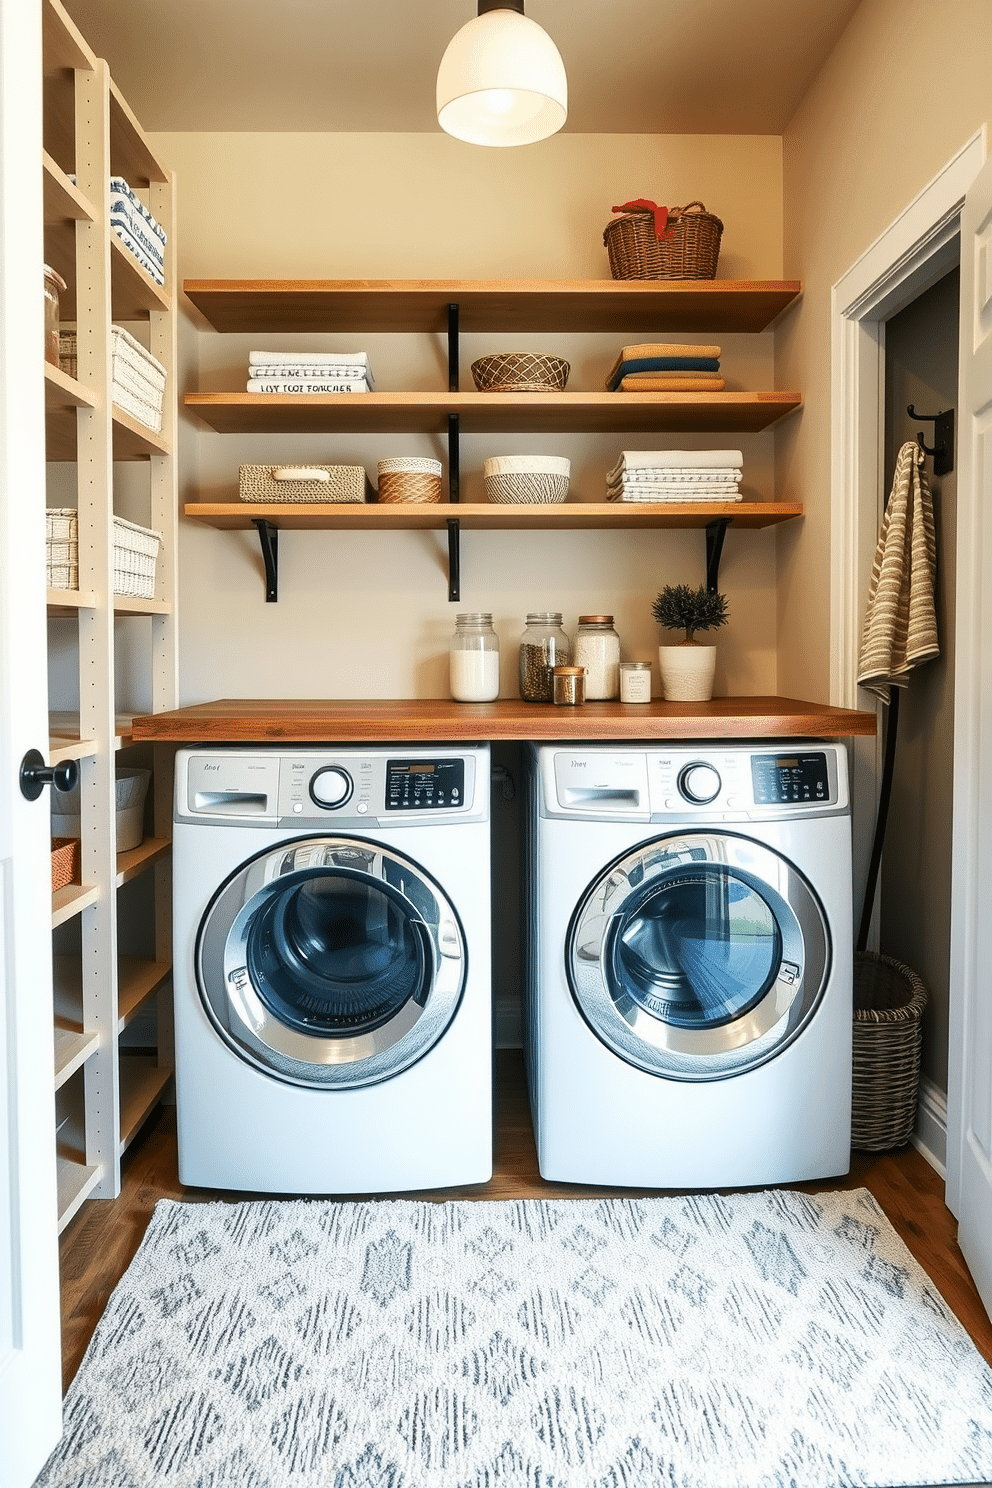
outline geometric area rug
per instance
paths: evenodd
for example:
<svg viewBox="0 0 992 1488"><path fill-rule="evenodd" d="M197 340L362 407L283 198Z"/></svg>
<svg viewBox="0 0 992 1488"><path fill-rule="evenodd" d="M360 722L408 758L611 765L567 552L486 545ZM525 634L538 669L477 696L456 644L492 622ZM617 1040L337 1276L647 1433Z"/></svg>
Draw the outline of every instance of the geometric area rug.
<svg viewBox="0 0 992 1488"><path fill-rule="evenodd" d="M871 1488L992 1480L992 1373L866 1190L811 1195L774 1191L648 1198L332 1202L321 1200L158 1203L139 1251L113 1294L66 1399L64 1437L38 1480L38 1488L499 1488Z"/></svg>

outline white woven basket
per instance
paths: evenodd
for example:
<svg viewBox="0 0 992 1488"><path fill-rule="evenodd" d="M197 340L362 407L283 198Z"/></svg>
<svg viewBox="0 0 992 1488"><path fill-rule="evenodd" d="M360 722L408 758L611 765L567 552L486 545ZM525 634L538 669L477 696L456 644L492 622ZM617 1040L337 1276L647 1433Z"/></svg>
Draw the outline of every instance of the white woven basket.
<svg viewBox="0 0 992 1488"><path fill-rule="evenodd" d="M154 598L157 559L162 540L161 534L115 516L113 520L114 534L114 594L127 597Z"/></svg>
<svg viewBox="0 0 992 1488"><path fill-rule="evenodd" d="M483 467L484 487L487 501L505 504L553 504L563 502L567 496L570 474L570 461L566 458L550 456L521 455L494 457L486 460Z"/></svg>
<svg viewBox="0 0 992 1488"><path fill-rule="evenodd" d="M76 509L46 509L46 580L48 589L74 590L79 588L78 561L78 523Z"/></svg>
<svg viewBox="0 0 992 1488"><path fill-rule="evenodd" d="M365 467L357 465L242 465L239 469L239 496L243 502L318 503L362 503L371 499L372 490Z"/></svg>

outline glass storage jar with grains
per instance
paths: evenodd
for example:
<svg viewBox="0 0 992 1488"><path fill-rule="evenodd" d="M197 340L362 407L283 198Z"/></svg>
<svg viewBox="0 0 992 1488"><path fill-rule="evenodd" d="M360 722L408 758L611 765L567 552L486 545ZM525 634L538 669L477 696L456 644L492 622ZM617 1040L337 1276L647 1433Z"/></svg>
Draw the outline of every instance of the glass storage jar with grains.
<svg viewBox="0 0 992 1488"><path fill-rule="evenodd" d="M492 624L492 614L487 612L470 612L456 616L456 628L449 645L449 682L452 699L463 702L483 702L495 700L499 693L499 641Z"/></svg>
<svg viewBox="0 0 992 1488"><path fill-rule="evenodd" d="M568 638L562 627L562 614L558 612L529 612L519 651L519 691L522 699L535 702L553 702L553 670L555 666L568 665L571 661L571 650Z"/></svg>
<svg viewBox="0 0 992 1488"><path fill-rule="evenodd" d="M586 700L615 699L619 693L620 639L613 625L613 615L580 615L574 643L574 664L585 668L584 696Z"/></svg>

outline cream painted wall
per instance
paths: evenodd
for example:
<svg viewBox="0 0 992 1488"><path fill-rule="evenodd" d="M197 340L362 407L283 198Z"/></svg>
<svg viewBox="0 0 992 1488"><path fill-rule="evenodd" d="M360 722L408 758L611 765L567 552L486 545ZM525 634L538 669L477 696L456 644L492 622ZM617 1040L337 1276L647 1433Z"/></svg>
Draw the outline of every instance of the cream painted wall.
<svg viewBox="0 0 992 1488"><path fill-rule="evenodd" d="M719 277L776 278L782 275L781 141L776 137L560 136L520 151L479 151L443 136L158 134L153 147L177 173L181 277L609 277L602 232L613 204L641 194L672 205L699 198L725 222ZM446 646L458 609L491 609L502 641L502 695L516 695L516 648L527 609L560 608L570 629L581 611L613 612L628 656L656 661L657 632L649 605L660 584L703 578L704 544L702 533L463 533L461 602L447 603L445 543L434 534L288 534L280 540L280 602L265 604L255 534L220 533L183 519L180 554L180 695L185 704L221 696L432 697L447 693ZM182 499L236 499L238 463L277 460L359 461L374 475L377 459L397 453L447 455L440 442L418 436L360 437L219 436L184 418L180 444ZM717 692L775 693L775 533L729 533L720 582L730 599L731 625L721 634ZM463 439L463 496L481 500L481 461L490 454L538 449L571 457L574 499L599 500L620 442L603 436ZM380 390L445 388L447 351L441 337L345 335L308 340L329 350L368 347ZM569 356L572 388L598 388L620 344L639 336L519 336L463 337L463 388L471 386L469 363L484 351L531 346ZM182 330L188 388L242 390L250 345L293 346L295 338L239 338L196 329L191 313ZM768 434L703 438L631 436L628 447L739 446L745 451L745 494L768 500L772 492L774 437ZM774 334L720 338L728 387L773 388Z"/></svg>
<svg viewBox="0 0 992 1488"><path fill-rule="evenodd" d="M829 697L829 593L831 422L830 393L830 292L833 285L992 114L992 0L864 0L786 131L783 141L784 197L784 273L804 280L802 309L784 321L776 343L778 386L802 388L806 401L802 419L783 424L776 436L776 480L779 495L804 500L807 509L801 532L784 528L780 537L777 594L779 614L778 681L783 694L823 700Z"/></svg>

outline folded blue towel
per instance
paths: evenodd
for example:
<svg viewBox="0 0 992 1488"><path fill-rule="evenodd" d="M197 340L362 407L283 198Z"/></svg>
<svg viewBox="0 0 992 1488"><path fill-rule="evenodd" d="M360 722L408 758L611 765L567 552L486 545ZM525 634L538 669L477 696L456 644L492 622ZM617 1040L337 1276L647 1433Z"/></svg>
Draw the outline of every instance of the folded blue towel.
<svg viewBox="0 0 992 1488"><path fill-rule="evenodd" d="M609 390L616 390L623 378L632 374L642 372L675 372L718 373L720 369L720 362L719 358L699 357L644 357L621 362L611 375L607 385Z"/></svg>

